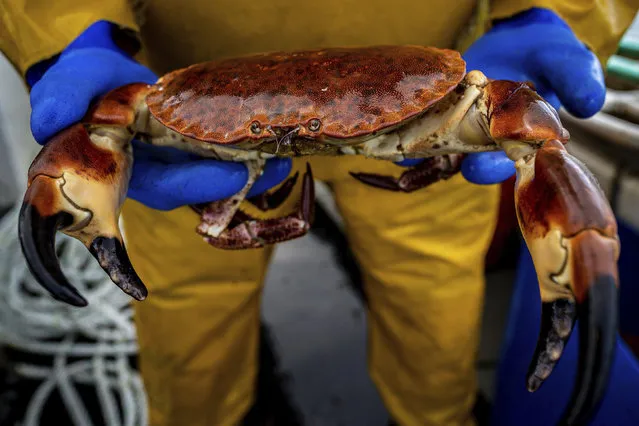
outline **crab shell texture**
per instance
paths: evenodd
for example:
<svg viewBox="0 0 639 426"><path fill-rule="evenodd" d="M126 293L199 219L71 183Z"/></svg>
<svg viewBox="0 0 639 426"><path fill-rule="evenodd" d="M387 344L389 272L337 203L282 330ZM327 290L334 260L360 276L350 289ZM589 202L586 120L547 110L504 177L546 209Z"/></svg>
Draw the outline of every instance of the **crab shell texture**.
<svg viewBox="0 0 639 426"><path fill-rule="evenodd" d="M183 135L203 142L226 145L243 145L275 138L293 129L297 138L338 142L358 141L392 129L426 110L456 88L465 76L465 63L457 51L419 46L377 46L358 49L339 48L288 53L278 52L197 64L165 75L153 86L146 99L150 113L162 124Z"/></svg>

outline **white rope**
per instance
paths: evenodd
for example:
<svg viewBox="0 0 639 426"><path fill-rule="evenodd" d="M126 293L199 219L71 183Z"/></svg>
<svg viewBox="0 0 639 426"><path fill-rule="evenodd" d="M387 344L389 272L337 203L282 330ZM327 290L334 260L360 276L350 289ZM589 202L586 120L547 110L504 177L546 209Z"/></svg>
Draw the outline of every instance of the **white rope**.
<svg viewBox="0 0 639 426"><path fill-rule="evenodd" d="M26 264L17 235L19 206L16 206L0 220L0 344L25 352L53 357L52 367L22 362L15 366L16 372L24 378L41 381L28 404L23 426L38 426L47 401L54 392L59 394L75 426L92 426L91 418L75 386L79 384L92 386L96 392L105 424L112 426L146 426L148 421L146 396L139 373L129 366L129 357L136 354L138 349L130 298L111 282L83 244L59 232L56 244L63 272L69 280L88 299L89 307L76 308L55 300L35 281Z"/></svg>

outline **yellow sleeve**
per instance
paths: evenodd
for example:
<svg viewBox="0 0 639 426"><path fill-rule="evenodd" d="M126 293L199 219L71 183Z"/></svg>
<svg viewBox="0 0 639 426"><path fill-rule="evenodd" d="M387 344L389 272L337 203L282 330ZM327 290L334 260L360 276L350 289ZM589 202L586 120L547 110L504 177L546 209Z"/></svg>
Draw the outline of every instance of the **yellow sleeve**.
<svg viewBox="0 0 639 426"><path fill-rule="evenodd" d="M68 44L93 23L100 20L110 21L136 35L139 29L129 0L23 0L1 0L3 6L0 10L0 49L23 76L29 67L42 60L47 59L61 52Z"/></svg>
<svg viewBox="0 0 639 426"><path fill-rule="evenodd" d="M594 52L605 67L608 58L614 54L623 35L632 22L639 8L639 0L493 0L491 4L490 20L506 18L522 11L535 7L551 9L567 22L579 39L583 42Z"/></svg>

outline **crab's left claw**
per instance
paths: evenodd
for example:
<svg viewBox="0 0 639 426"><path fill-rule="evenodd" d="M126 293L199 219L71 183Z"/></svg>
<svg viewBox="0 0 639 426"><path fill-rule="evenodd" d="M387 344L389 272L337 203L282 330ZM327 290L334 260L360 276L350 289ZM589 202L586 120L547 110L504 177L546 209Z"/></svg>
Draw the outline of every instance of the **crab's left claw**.
<svg viewBox="0 0 639 426"><path fill-rule="evenodd" d="M560 425L585 424L596 411L606 389L615 348L617 325L617 298L618 276L617 264L620 248L615 218L604 194L593 176L579 161L569 154L562 143L556 140L549 140L536 153L517 160L516 209L521 229L532 257L539 281L543 308L540 335L527 380L528 388L531 392L538 389L557 363L574 326L575 319L580 320L579 347L579 362L577 379L569 406Z"/></svg>
<svg viewBox="0 0 639 426"><path fill-rule="evenodd" d="M43 148L33 162L29 170L28 187L24 197L19 219L19 236L24 254L31 271L40 284L55 298L75 306L85 306L88 302L68 281L61 270L54 246L56 232L61 231L81 241L86 246L115 284L137 300L143 300L147 295L147 290L133 268L125 250L118 224L120 209L125 197L131 170L132 158L125 129L105 127L90 133L83 124L76 124L55 135Z"/></svg>

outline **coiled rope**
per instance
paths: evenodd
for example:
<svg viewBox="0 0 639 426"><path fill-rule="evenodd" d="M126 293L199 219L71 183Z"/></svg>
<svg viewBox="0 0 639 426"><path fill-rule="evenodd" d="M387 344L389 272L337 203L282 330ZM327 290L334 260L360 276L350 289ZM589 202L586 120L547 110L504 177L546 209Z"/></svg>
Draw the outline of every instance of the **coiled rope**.
<svg viewBox="0 0 639 426"><path fill-rule="evenodd" d="M74 426L92 426L91 417L75 385L89 385L95 389L105 424L112 426L144 426L148 424L146 397L140 375L129 363L129 359L137 354L138 349L130 299L112 283L85 247L78 241L59 232L56 245L62 268L69 280L89 301L89 307L75 308L55 300L35 281L26 264L17 236L19 205L12 208L0 221L0 344L27 353L51 357L53 361L51 366L34 364L21 360L14 366L18 376L41 382L29 401L22 426L38 426L48 400L55 392L61 398Z"/></svg>

